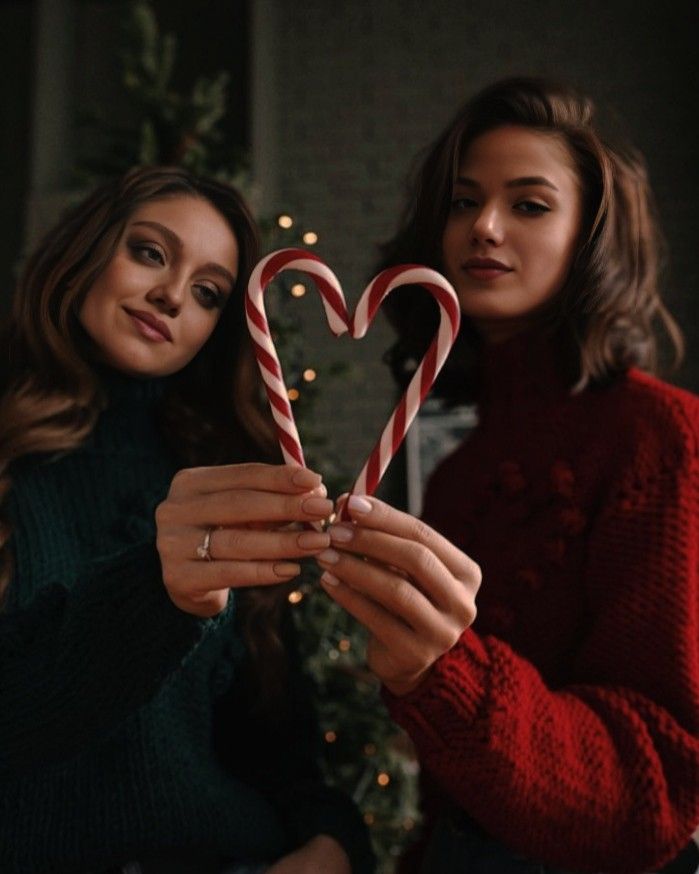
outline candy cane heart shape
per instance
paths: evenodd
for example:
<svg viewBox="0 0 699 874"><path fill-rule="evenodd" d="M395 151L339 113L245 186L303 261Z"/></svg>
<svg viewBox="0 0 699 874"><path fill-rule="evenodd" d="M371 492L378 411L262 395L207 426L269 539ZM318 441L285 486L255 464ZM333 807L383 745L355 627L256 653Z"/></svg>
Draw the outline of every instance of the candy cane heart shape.
<svg viewBox="0 0 699 874"><path fill-rule="evenodd" d="M321 296L329 326L335 337L349 331L351 338L358 339L365 335L384 299L396 288L406 285L420 285L435 297L440 313L439 327L435 336L352 488L350 493L373 494L443 365L457 337L460 321L460 308L454 288L440 273L419 265L400 265L383 271L371 281L364 291L351 318L348 313L342 289L333 272L316 255L301 249L291 248L276 251L259 262L250 278L246 303L246 315L258 362L277 429L278 438L284 458L289 463L304 465L304 457L281 368L268 325L263 300L264 290L282 270L292 269L306 273L312 278ZM343 518L349 518L343 510Z"/></svg>

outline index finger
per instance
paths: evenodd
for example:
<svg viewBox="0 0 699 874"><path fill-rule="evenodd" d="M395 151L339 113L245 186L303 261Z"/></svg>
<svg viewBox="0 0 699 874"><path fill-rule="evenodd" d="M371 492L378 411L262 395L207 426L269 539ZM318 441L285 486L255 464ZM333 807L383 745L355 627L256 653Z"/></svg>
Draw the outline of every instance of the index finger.
<svg viewBox="0 0 699 874"><path fill-rule="evenodd" d="M206 467L186 468L178 472L173 479L169 494L174 497L208 494L235 489L244 489L287 494L297 494L309 491L321 485L322 479L321 475L305 467L290 465L276 465L261 463L244 463Z"/></svg>
<svg viewBox="0 0 699 874"><path fill-rule="evenodd" d="M480 569L477 563L448 540L420 519L401 511L373 497L362 495L351 495L347 500L347 508L352 521L363 527L382 531L407 540L418 542L429 548L457 578L467 577L480 582L481 576Z"/></svg>

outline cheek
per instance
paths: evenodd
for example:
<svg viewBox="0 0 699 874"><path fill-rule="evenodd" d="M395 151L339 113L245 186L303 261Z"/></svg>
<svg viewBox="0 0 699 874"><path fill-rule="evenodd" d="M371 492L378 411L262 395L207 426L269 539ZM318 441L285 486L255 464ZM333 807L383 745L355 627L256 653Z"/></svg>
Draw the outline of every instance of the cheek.
<svg viewBox="0 0 699 874"><path fill-rule="evenodd" d="M184 337L187 347L195 353L209 340L220 318L220 311L212 312L201 309L194 316L187 327L186 336Z"/></svg>
<svg viewBox="0 0 699 874"><path fill-rule="evenodd" d="M79 321L89 334L93 335L95 330L99 325L104 307L104 300L105 296L103 287L98 280L88 291L80 307L78 315Z"/></svg>
<svg viewBox="0 0 699 874"><path fill-rule="evenodd" d="M539 248L539 256L536 260L535 269L539 271L541 276L547 276L551 282L563 282L567 276L575 254L577 238L568 228L561 228L557 232L545 235L542 239Z"/></svg>
<svg viewBox="0 0 699 874"><path fill-rule="evenodd" d="M87 293L81 306L80 316L81 322L84 317L95 318L104 307L117 300L120 295L118 290L124 289L128 284L128 273L118 264L118 258L115 258L102 272L93 283Z"/></svg>

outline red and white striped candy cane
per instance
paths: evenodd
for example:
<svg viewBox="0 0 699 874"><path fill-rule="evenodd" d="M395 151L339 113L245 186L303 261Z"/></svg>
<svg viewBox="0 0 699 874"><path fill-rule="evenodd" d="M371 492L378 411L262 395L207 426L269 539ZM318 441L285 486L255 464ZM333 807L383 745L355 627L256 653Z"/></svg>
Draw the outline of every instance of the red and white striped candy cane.
<svg viewBox="0 0 699 874"><path fill-rule="evenodd" d="M395 289L404 285L420 285L434 296L439 307L440 319L437 333L387 423L380 437L351 489L350 494L373 494L404 438L423 401L430 390L456 339L460 323L460 307L454 288L439 272L423 266L406 264L386 269L376 276L365 289L355 309L350 330L351 337L358 339L365 335L384 299ZM349 518L346 502L340 516L344 519Z"/></svg>
<svg viewBox="0 0 699 874"><path fill-rule="evenodd" d="M283 270L292 269L304 272L314 280L322 299L330 329L337 337L348 331L355 340L364 336L384 299L396 288L403 285L421 285L435 297L440 311L440 321L437 333L349 493L373 494L445 361L458 333L460 318L458 299L450 283L437 271L418 265L402 265L384 270L368 284L358 303L354 315L350 319L340 284L334 274L317 256L302 249L290 248L271 253L257 265L250 278L246 303L246 317L255 348L255 352L270 403L282 452L287 463L305 464L303 453L280 364L267 322L263 299L265 287ZM348 518L343 508L342 518Z"/></svg>
<svg viewBox="0 0 699 874"><path fill-rule="evenodd" d="M331 331L338 336L348 331L349 318L342 289L335 275L316 255L298 248L287 248L272 253L261 260L254 269L249 281L246 300L246 319L253 342L256 357L276 425L279 444L286 463L305 466L303 451L283 378L281 366L270 331L263 300L264 291L271 281L282 271L292 269L304 272L313 279L321 296Z"/></svg>

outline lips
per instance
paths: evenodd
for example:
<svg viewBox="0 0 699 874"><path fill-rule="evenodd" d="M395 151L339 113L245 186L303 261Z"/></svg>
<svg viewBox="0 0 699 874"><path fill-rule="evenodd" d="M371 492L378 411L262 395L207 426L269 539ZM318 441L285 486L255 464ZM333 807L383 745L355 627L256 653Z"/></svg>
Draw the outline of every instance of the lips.
<svg viewBox="0 0 699 874"><path fill-rule="evenodd" d="M479 280L491 280L496 279L512 271L513 268L495 259L474 257L469 259L462 265L464 270L472 277Z"/></svg>
<svg viewBox="0 0 699 874"><path fill-rule="evenodd" d="M124 309L131 318L138 330L146 337L157 342L167 341L172 343L172 335L167 325L151 313L145 311L133 310L125 307Z"/></svg>

